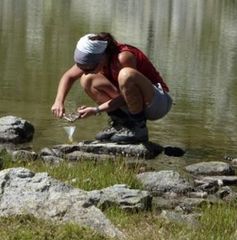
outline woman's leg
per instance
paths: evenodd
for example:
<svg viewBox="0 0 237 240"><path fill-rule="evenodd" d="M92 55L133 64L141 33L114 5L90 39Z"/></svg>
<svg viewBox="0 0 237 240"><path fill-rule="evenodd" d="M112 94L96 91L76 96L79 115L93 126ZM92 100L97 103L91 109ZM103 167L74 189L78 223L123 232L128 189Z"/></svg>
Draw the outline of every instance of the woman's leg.
<svg viewBox="0 0 237 240"><path fill-rule="evenodd" d="M152 101L154 94L154 89L153 85L149 79L147 78L142 74L136 70L132 68L126 67L121 70L118 76L118 80L121 93L123 95L129 110L132 114L136 114L143 111L147 105L148 107Z"/></svg>
<svg viewBox="0 0 237 240"><path fill-rule="evenodd" d="M120 94L116 87L106 78L101 74L88 74L83 76L80 80L81 85L89 97L93 100L99 105L110 100L119 96ZM111 118L109 127L106 128L96 134L96 139L102 141L108 141L111 137L113 135L119 131L122 127L124 123L128 121L129 115L120 109L118 109L107 113L109 114L110 120Z"/></svg>
<svg viewBox="0 0 237 240"><path fill-rule="evenodd" d="M148 141L148 130L146 126L146 121L145 110L146 106L150 104L154 95L154 88L152 84L149 79L148 79L142 74L136 70L131 68L126 67L119 72L118 79L120 90L124 98L133 121L133 124L126 129L122 130L115 134L111 137L111 141L115 142L130 143L140 142L144 142Z"/></svg>

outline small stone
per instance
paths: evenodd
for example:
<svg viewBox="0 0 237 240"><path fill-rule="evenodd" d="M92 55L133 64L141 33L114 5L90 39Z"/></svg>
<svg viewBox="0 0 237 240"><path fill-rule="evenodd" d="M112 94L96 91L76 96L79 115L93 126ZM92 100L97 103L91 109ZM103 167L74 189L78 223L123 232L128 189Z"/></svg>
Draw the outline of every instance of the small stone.
<svg viewBox="0 0 237 240"><path fill-rule="evenodd" d="M13 151L12 154L12 161L16 162L19 161L33 161L37 159L38 155L36 152L32 151L20 150L16 150L18 151Z"/></svg>
<svg viewBox="0 0 237 240"><path fill-rule="evenodd" d="M237 158L233 158L235 159L232 159L231 164L236 167L237 167Z"/></svg>
<svg viewBox="0 0 237 240"><path fill-rule="evenodd" d="M207 198L208 194L207 192L202 191L200 192L191 192L189 193L189 197L194 198Z"/></svg>

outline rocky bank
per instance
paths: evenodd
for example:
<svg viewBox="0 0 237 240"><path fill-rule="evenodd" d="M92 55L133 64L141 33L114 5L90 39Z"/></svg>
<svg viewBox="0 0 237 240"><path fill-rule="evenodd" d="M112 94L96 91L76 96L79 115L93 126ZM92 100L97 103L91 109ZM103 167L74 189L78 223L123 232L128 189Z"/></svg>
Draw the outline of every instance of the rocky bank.
<svg viewBox="0 0 237 240"><path fill-rule="evenodd" d="M186 166L182 171L185 175L170 169L159 171L148 171L145 166L136 177L142 183L143 189L130 189L128 185L121 184L108 187L104 189L96 189L92 191L85 191L56 180L51 177L46 173L35 173L25 168L3 169L0 173L0 216L5 216L19 214L31 214L38 218L49 219L58 222L72 222L87 226L107 236L121 239L125 238L122 232L113 225L103 214L103 210L112 205L116 205L125 210L140 211L148 211L154 208L161 217L174 221L180 221L190 224L197 224L200 213L197 209L203 204L230 201L237 198L237 194L233 186L237 185L237 178L235 169L237 160L232 158L227 161L202 162ZM6 150L12 157L12 161L43 161L48 164L58 164L63 161L78 161L82 159L95 160L117 159L123 157L126 161L134 160L143 162L154 158L162 153L171 156L181 156L186 152L181 149L161 146L151 142L133 145L121 145L113 143L103 143L96 141L82 142L75 144L64 144L55 146L51 148L45 148L36 153L31 149L23 149L18 145L33 140L34 128L32 124L20 118L12 116L0 117L0 150Z"/></svg>

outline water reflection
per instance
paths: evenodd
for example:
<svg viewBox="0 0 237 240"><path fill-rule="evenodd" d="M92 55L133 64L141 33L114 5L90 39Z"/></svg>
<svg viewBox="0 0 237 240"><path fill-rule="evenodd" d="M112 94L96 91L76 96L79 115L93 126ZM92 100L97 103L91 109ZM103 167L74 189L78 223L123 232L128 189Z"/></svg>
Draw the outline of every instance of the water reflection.
<svg viewBox="0 0 237 240"><path fill-rule="evenodd" d="M173 145L184 146L188 151L190 157L214 159L227 153L235 153L235 146L237 142L237 126L235 122L237 111L237 76L236 64L237 60L237 2L233 0L192 0L132 0L128 1L118 0L89 1L81 0L0 0L0 70L1 74L0 103L0 115L8 114L17 115L30 120L36 126L35 146L39 148L49 144L66 142L62 128L66 123L61 120L54 120L49 111L54 98L59 77L73 62L72 55L76 41L85 33L90 32L108 31L113 33L118 40L135 45L143 49L159 69L170 87L175 104L171 112L165 119L149 125L151 139L164 145ZM79 132L75 139L80 140L93 138L96 131L106 125L106 115L95 119L89 119L86 123L82 121L77 123ZM76 103L87 104L92 103L81 91L80 87L75 87L69 96L66 106L72 111L76 108ZM207 149L211 154L207 155Z"/></svg>

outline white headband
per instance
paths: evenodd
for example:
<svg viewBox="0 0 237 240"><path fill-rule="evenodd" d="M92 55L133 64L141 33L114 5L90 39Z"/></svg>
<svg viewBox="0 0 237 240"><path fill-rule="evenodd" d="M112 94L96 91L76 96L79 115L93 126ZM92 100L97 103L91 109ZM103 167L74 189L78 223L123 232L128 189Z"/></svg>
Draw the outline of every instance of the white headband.
<svg viewBox="0 0 237 240"><path fill-rule="evenodd" d="M107 41L99 40L92 40L88 37L97 36L94 34L88 34L84 36L80 38L80 39L77 43L76 48L74 54L74 59L76 63L83 64L94 64L98 63L103 55L108 43Z"/></svg>

